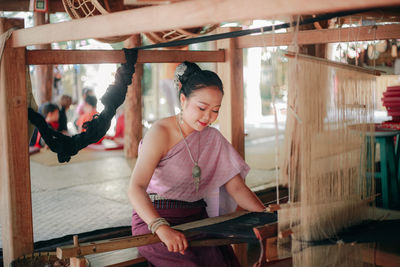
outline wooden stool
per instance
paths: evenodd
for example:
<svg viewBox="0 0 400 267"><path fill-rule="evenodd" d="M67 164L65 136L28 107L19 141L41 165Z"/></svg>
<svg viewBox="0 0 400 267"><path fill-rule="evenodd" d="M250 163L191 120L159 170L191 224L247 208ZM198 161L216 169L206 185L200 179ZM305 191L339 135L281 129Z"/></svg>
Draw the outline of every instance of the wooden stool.
<svg viewBox="0 0 400 267"><path fill-rule="evenodd" d="M380 171L374 171L374 179L381 179L382 203L384 208L389 208L390 203L397 205L399 200L398 175L398 169L399 162L395 153L395 145L394 138L400 134L400 131L390 130L391 129L384 130L380 129L380 130L370 134L366 134L367 140L367 159L368 163L372 162L372 151L376 152L376 144L379 144L380 158ZM367 175L371 176L371 171ZM373 142L374 147L370 146Z"/></svg>

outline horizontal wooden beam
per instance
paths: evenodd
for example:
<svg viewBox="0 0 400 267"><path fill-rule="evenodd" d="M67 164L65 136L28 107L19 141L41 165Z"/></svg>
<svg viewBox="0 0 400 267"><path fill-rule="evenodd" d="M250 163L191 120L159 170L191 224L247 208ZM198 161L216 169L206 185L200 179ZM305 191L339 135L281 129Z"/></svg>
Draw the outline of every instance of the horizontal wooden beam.
<svg viewBox="0 0 400 267"><path fill-rule="evenodd" d="M99 241L95 242L85 243L78 246L73 246L73 245L61 247L57 247L56 254L59 259L62 259L80 256L84 256L93 254L113 251L130 248L153 244L161 242L157 235L149 234L144 234L146 235L132 236L112 239ZM189 247L213 246L217 246L242 243L244 242L238 239L226 238L217 238L213 239L209 239L189 240Z"/></svg>
<svg viewBox="0 0 400 267"><path fill-rule="evenodd" d="M152 6L117 12L109 14L73 20L66 22L44 25L18 30L13 33L11 43L13 47L17 47L72 40L77 40L91 38L103 38L128 35L140 33L201 26L209 24L217 24L223 22L240 21L252 19L266 19L284 15L307 14L314 14L377 7L392 6L399 5L398 0L338 0L332 1L310 0L294 0L276 1L254 0L242 0L218 1L212 0L197 0L195 1L186 1L165 5Z"/></svg>
<svg viewBox="0 0 400 267"><path fill-rule="evenodd" d="M22 11L26 12L30 11L29 8L30 4L30 0L1 0L0 3L0 10L3 11ZM62 1L58 0L50 0L49 3L49 13L61 12L65 12L64 5L63 7Z"/></svg>
<svg viewBox="0 0 400 267"><path fill-rule="evenodd" d="M392 22L398 23L399 21L400 10L400 6L395 7L379 8L373 10L340 18L341 19L338 19L336 23L340 25L347 24L356 24L358 23L374 21L379 22Z"/></svg>
<svg viewBox="0 0 400 267"><path fill-rule="evenodd" d="M361 67L349 64L326 59L307 55L301 54L296 54L292 52L287 52L284 56L291 58L295 58L312 61L328 65L335 67L348 69L351 70L365 73L373 75L380 76L382 71L371 69Z"/></svg>
<svg viewBox="0 0 400 267"><path fill-rule="evenodd" d="M124 63L126 62L123 50L27 50L27 65L61 64L91 64L114 63ZM193 62L225 62L225 50L207 51L192 51L170 50L139 50L137 63L177 63L185 61L185 60Z"/></svg>
<svg viewBox="0 0 400 267"><path fill-rule="evenodd" d="M382 266L400 266L400 256L396 252L384 251L378 249L364 248L363 248L361 252L363 262L375 265Z"/></svg>
<svg viewBox="0 0 400 267"><path fill-rule="evenodd" d="M106 252L128 248L158 243L160 240L158 235L148 234L119 238L81 244L79 246L69 245L71 246L57 247L56 253L59 259L74 257Z"/></svg>
<svg viewBox="0 0 400 267"><path fill-rule="evenodd" d="M78 245L72 245L60 247L57 248L57 256L59 259L80 256L122 249L152 244L160 242L160 240L157 235L149 234L140 235L106 240L95 242L91 242ZM246 211L237 211L237 212L215 217L200 220L179 225L173 226L174 229L181 231L187 236L192 236L190 232L185 233L187 230L219 223L233 219L249 213ZM203 240L202 242L191 242L190 246L200 246L205 244ZM76 239L75 243L79 243Z"/></svg>
<svg viewBox="0 0 400 267"><path fill-rule="evenodd" d="M182 0L124 0L123 3L123 4L127 6L131 5L135 6L140 5L147 5L164 4L169 4L175 2L184 1Z"/></svg>
<svg viewBox="0 0 400 267"><path fill-rule="evenodd" d="M245 48L269 46L286 46L294 44L302 45L307 44L315 44L330 43L343 42L366 41L376 40L399 39L400 37L400 24L394 24L390 25L380 25L375 27L367 26L347 28L341 28L317 30L313 30L301 31L297 33L292 32L286 33L278 33L274 34L270 33L261 35L257 35L238 37L237 41L239 48Z"/></svg>

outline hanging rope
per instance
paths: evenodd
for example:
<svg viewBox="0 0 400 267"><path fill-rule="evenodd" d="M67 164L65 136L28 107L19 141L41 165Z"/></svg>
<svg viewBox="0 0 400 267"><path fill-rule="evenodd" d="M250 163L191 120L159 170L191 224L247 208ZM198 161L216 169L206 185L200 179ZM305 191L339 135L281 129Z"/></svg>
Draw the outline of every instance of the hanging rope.
<svg viewBox="0 0 400 267"><path fill-rule="evenodd" d="M49 126L48 125L42 115L30 108L28 108L28 118L38 129L47 145L53 152L57 153L58 159L60 163L69 161L71 157L87 146L100 140L106 133L110 126L111 120L115 114L118 107L124 102L128 85L132 84L132 76L135 71L135 66L137 59L137 49L123 49L127 61L119 67L115 76L115 81L107 89L106 93L102 96L101 101L104 106L104 110L99 114L95 115L91 121L86 122L83 126L86 131L72 136L68 136L56 131Z"/></svg>

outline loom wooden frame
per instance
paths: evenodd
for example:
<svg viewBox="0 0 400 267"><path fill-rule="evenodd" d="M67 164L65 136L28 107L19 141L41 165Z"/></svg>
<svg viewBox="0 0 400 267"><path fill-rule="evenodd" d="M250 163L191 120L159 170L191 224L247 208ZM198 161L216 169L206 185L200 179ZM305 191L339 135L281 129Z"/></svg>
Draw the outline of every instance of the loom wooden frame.
<svg viewBox="0 0 400 267"><path fill-rule="evenodd" d="M58 64L93 64L116 63L125 63L125 57L122 50L27 50L26 61L26 65ZM225 62L225 51L221 49L214 51L192 51L170 50L156 50L152 51L146 50L140 50L138 53L138 58L137 63L178 63L186 60L196 62Z"/></svg>
<svg viewBox="0 0 400 267"><path fill-rule="evenodd" d="M340 0L332 1L308 0L306 6L303 1L291 0L270 2L263 0L253 0L250 5L244 0L219 1L207 0L200 1L185 1L163 6L157 6L118 12L106 15L16 30L7 44L2 60L11 66L2 75L0 97L1 108L0 119L1 124L0 139L1 167L6 171L1 174L2 196L1 194L3 237L3 254L6 266L15 258L33 251L32 206L30 190L29 158L27 148L27 126L25 65L29 63L40 62L35 56L46 53L42 51L26 51L25 47L30 45L89 38L101 38L145 32L198 26L226 21L234 21L258 18L275 18L279 16L289 16L299 14L311 14L331 12L346 10L399 5L398 0ZM218 68L224 75L224 83L234 86L237 81L243 81L243 76L237 77L238 71L242 66L241 51L246 40L257 39L257 37L238 39L220 43L221 48L226 46L225 57L225 63L220 63ZM230 107L222 113L226 113L228 129L223 130L230 140L242 155L245 154L241 147L245 134L234 129L243 129L243 121L237 119L237 115ZM239 115L243 117L243 86L238 84L229 91L228 104L239 103ZM10 27L14 20L2 20L2 31ZM182 14L191 14L191 19L182 19ZM82 52L71 51L64 54L74 55ZM252 45L263 46L267 44L253 43ZM387 32L382 37L391 35ZM247 9L242 9L245 4ZM121 60L120 53L117 57ZM322 30L327 34L328 30ZM395 34L399 33L397 28Z"/></svg>

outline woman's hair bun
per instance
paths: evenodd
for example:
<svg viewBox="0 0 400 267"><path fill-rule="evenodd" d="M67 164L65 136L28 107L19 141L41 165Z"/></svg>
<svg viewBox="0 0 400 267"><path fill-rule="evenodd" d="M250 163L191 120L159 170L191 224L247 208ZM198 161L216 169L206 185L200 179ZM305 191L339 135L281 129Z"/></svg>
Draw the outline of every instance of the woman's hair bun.
<svg viewBox="0 0 400 267"><path fill-rule="evenodd" d="M196 64L191 62L185 61L184 62L178 65L175 72L175 78L174 80L175 86L179 91L182 87L189 79L194 73L201 72L201 71L200 67Z"/></svg>

